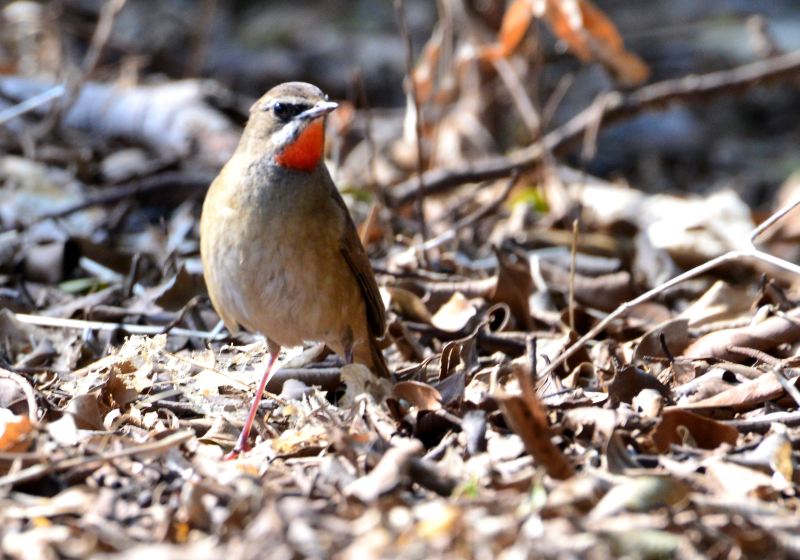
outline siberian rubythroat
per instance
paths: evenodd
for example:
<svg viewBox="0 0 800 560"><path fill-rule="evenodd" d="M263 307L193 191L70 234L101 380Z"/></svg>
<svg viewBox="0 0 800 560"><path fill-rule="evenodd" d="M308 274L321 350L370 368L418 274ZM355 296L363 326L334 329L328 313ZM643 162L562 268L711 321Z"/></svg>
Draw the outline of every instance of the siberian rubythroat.
<svg viewBox="0 0 800 560"><path fill-rule="evenodd" d="M240 326L265 335L270 352L261 381L233 455L248 448L248 436L264 390L282 346L296 346L307 340L323 342L349 362L354 361L368 366L377 375L388 376L389 371L376 339L382 337L385 330L385 312L370 262L344 202L330 176L323 159L325 116L337 107L320 89L308 83L290 82L275 86L253 105L237 149L211 185L203 206L200 228L204 275L212 304L231 332L235 333Z"/></svg>

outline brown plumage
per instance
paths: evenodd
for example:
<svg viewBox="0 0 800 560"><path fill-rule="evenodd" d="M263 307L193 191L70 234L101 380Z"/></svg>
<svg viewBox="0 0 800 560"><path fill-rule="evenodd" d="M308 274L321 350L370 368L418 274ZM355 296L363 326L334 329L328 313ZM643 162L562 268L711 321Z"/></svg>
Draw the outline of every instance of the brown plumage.
<svg viewBox="0 0 800 560"><path fill-rule="evenodd" d="M247 435L268 377L281 346L296 346L307 340L323 342L346 359L365 364L381 377L390 374L376 340L385 332L385 312L370 263L345 205L322 159L325 115L337 106L312 84L293 82L276 86L254 104L237 150L212 184L204 202L201 223L201 252L206 282L213 306L233 333L241 326L261 333L267 338L271 358L235 453L247 447Z"/></svg>

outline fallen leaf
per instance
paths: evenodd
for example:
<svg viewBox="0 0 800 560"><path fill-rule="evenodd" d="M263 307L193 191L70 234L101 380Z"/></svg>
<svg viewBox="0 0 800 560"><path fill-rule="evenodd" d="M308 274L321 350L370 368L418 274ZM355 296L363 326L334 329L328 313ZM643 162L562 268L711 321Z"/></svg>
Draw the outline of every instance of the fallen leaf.
<svg viewBox="0 0 800 560"><path fill-rule="evenodd" d="M640 512L649 511L659 507L673 506L685 500L689 493L689 488L682 482L671 476L660 476L646 475L629 478L609 490L592 510L588 517L588 521L597 521L611 517L623 511L631 511Z"/></svg>
<svg viewBox="0 0 800 560"><path fill-rule="evenodd" d="M378 498L410 483L409 474L411 459L421 454L424 449L422 443L415 439L402 440L385 452L376 466L366 475L354 481L343 489L345 495L352 496L366 503L374 502Z"/></svg>
<svg viewBox="0 0 800 560"><path fill-rule="evenodd" d="M408 290L396 287L388 287L387 291L390 297L390 307L394 310L401 316L409 320L426 324L431 324L432 317L429 311L418 295Z"/></svg>
<svg viewBox="0 0 800 560"><path fill-rule="evenodd" d="M609 396L617 399L621 402L630 403L635 396L645 389L654 389L666 398L670 398L670 393L669 389L653 376L634 366L629 364L621 366L619 370L614 377L608 388Z"/></svg>
<svg viewBox="0 0 800 560"><path fill-rule="evenodd" d="M509 308L517 326L525 330L532 330L534 325L529 306L529 298L534 288L529 260L525 258L518 258L514 253L508 253L496 248L495 252L498 262L497 282L488 299L493 303L505 303Z"/></svg>
<svg viewBox="0 0 800 560"><path fill-rule="evenodd" d="M31 443L24 437L33 430L33 426L27 415L16 415L8 409L2 408L0 411L0 451L11 452L18 452L26 450Z"/></svg>
<svg viewBox="0 0 800 560"><path fill-rule="evenodd" d="M438 410L442 408L442 397L438 390L427 384L416 381L402 381L394 384L394 395L399 398L404 399L421 410Z"/></svg>
<svg viewBox="0 0 800 560"><path fill-rule="evenodd" d="M758 470L735 464L720 458L715 458L704 463L706 474L718 483L727 494L740 497L755 497L763 499L774 496L775 492L772 485L772 480L770 476Z"/></svg>
<svg viewBox="0 0 800 560"><path fill-rule="evenodd" d="M730 407L737 411L750 409L767 401L778 398L785 392L776 376L771 372L765 372L761 376L734 386L716 395L695 402L678 405L684 409L712 409L720 407ZM790 381L796 386L800 376Z"/></svg>
<svg viewBox="0 0 800 560"><path fill-rule="evenodd" d="M530 382L530 377L516 367L515 373L522 390L522 395L499 394L495 397L506 420L514 432L521 437L528 452L533 456L537 463L541 464L550 476L556 479L563 480L573 476L574 470L560 449L553 444L551 438L551 433L546 410L537 396Z"/></svg>
<svg viewBox="0 0 800 560"><path fill-rule="evenodd" d="M458 332L465 328L471 319L476 315L477 311L475 307L470 300L465 297L462 293L456 292L452 296L445 304L441 306L433 316L430 321L432 325L446 332Z"/></svg>
<svg viewBox="0 0 800 560"><path fill-rule="evenodd" d="M663 410L661 417L650 435L658 453L666 453L672 444L680 445L685 443L679 431L679 427L685 428L691 435L697 446L703 449L714 449L724 443L735 445L739 434L736 428L677 407L669 407Z"/></svg>

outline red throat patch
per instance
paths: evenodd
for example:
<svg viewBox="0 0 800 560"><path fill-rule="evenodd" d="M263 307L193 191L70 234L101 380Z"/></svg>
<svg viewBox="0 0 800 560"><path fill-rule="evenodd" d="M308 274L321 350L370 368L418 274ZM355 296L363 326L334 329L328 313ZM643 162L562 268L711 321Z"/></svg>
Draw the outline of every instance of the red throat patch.
<svg viewBox="0 0 800 560"><path fill-rule="evenodd" d="M324 147L324 118L318 118L307 125L294 141L277 154L275 158L276 162L283 167L290 169L308 172L314 169L322 159Z"/></svg>

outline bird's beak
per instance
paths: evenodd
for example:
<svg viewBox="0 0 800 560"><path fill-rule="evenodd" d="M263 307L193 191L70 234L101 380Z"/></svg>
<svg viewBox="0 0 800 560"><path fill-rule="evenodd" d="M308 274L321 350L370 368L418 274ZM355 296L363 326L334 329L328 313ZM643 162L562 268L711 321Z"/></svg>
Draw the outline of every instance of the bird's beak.
<svg viewBox="0 0 800 560"><path fill-rule="evenodd" d="M296 118L306 120L313 120L329 113L338 107L337 103L329 101L319 101L311 108L299 114Z"/></svg>

